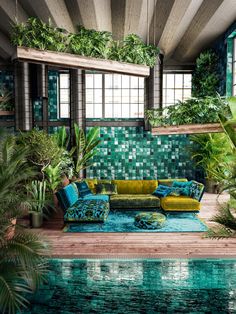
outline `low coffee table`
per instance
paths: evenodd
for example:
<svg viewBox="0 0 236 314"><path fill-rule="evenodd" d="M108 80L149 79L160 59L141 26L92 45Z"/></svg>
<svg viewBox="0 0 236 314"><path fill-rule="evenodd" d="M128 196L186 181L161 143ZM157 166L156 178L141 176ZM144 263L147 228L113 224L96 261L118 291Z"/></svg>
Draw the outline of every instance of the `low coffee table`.
<svg viewBox="0 0 236 314"><path fill-rule="evenodd" d="M142 213L138 213L135 217L135 221L134 223L136 227L143 229L152 230L159 229L163 227L165 223L167 218L166 217L164 214L153 212L140 212Z"/></svg>

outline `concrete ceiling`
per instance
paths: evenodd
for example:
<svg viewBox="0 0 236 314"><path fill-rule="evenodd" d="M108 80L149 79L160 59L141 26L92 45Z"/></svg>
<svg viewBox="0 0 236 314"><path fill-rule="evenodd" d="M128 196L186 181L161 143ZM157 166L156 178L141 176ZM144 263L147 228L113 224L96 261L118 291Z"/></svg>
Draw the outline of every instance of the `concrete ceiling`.
<svg viewBox="0 0 236 314"><path fill-rule="evenodd" d="M29 16L36 16L47 22L49 17L54 25L66 29L71 32L76 31L76 25L81 24L88 28L111 31L115 39L121 39L126 35L130 33L136 33L146 42L155 43L159 46L165 57L165 64L192 64L200 51L207 47L235 21L236 17L236 0L0 0L0 59L8 60L14 51L10 41L11 24L16 20L25 22Z"/></svg>

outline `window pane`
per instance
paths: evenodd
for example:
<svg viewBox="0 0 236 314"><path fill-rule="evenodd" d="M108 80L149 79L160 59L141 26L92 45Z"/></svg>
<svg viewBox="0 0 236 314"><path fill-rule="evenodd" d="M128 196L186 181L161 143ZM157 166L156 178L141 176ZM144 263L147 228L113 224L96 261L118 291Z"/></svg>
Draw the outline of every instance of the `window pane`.
<svg viewBox="0 0 236 314"><path fill-rule="evenodd" d="M119 88L120 90L121 86L121 75L117 74L114 74L113 81L113 85L114 83L113 88Z"/></svg>
<svg viewBox="0 0 236 314"><path fill-rule="evenodd" d="M191 74L185 74L184 77L184 88L191 88Z"/></svg>
<svg viewBox="0 0 236 314"><path fill-rule="evenodd" d="M112 88L112 80L113 82L112 77L113 77L112 74L105 74L105 88Z"/></svg>
<svg viewBox="0 0 236 314"><path fill-rule="evenodd" d="M60 77L60 88L69 88L69 74L67 73L62 74L61 72Z"/></svg>
<svg viewBox="0 0 236 314"><path fill-rule="evenodd" d="M87 103L86 106L86 117L89 118L93 118L94 117L93 110L93 103Z"/></svg>
<svg viewBox="0 0 236 314"><path fill-rule="evenodd" d="M102 104L94 104L94 117L97 118L102 118Z"/></svg>
<svg viewBox="0 0 236 314"><path fill-rule="evenodd" d="M131 77L131 88L138 88L139 87L138 82L138 77L132 76Z"/></svg>
<svg viewBox="0 0 236 314"><path fill-rule="evenodd" d="M132 104L130 105L131 109L130 116L132 118L138 118L138 104Z"/></svg>
<svg viewBox="0 0 236 314"><path fill-rule="evenodd" d="M60 104L60 118L69 118L69 105L68 103L66 104Z"/></svg>
<svg viewBox="0 0 236 314"><path fill-rule="evenodd" d="M139 88L144 88L144 78L139 78Z"/></svg>
<svg viewBox="0 0 236 314"><path fill-rule="evenodd" d="M167 104L174 104L174 89L168 89L167 92Z"/></svg>
<svg viewBox="0 0 236 314"><path fill-rule="evenodd" d="M119 104L114 104L113 108L114 110L114 116L112 117L116 118L120 118L121 116L121 106L123 105Z"/></svg>
<svg viewBox="0 0 236 314"><path fill-rule="evenodd" d="M95 89L94 92L94 102L97 103L102 103L102 89Z"/></svg>
<svg viewBox="0 0 236 314"><path fill-rule="evenodd" d="M163 74L163 87L165 90L166 86L166 74Z"/></svg>
<svg viewBox="0 0 236 314"><path fill-rule="evenodd" d="M93 84L93 74L86 74L86 80L85 78L86 84L86 88L93 88L94 87Z"/></svg>
<svg viewBox="0 0 236 314"><path fill-rule="evenodd" d="M175 104L178 100L181 101L183 100L183 90L181 89L177 89L179 90L175 90Z"/></svg>
<svg viewBox="0 0 236 314"><path fill-rule="evenodd" d="M174 74L167 74L166 80L167 88L174 88L174 76L175 78Z"/></svg>
<svg viewBox="0 0 236 314"><path fill-rule="evenodd" d="M139 118L143 118L144 116L144 105L143 104L139 104Z"/></svg>
<svg viewBox="0 0 236 314"><path fill-rule="evenodd" d="M130 76L126 75L122 75L122 88L129 88L130 86Z"/></svg>
<svg viewBox="0 0 236 314"><path fill-rule="evenodd" d="M138 103L138 89L132 89L131 92L131 101L130 99L131 103Z"/></svg>
<svg viewBox="0 0 236 314"><path fill-rule="evenodd" d="M139 90L139 103L143 104L144 102L144 90Z"/></svg>
<svg viewBox="0 0 236 314"><path fill-rule="evenodd" d="M69 89L60 89L60 102L69 103Z"/></svg>
<svg viewBox="0 0 236 314"><path fill-rule="evenodd" d="M113 91L114 95L114 99L113 97L114 100L114 103L121 103L121 89L114 89L114 93Z"/></svg>
<svg viewBox="0 0 236 314"><path fill-rule="evenodd" d="M93 89L88 89L86 92L86 103L93 103L94 99L93 101Z"/></svg>
<svg viewBox="0 0 236 314"><path fill-rule="evenodd" d="M183 86L183 74L176 74L175 77L175 88L182 88Z"/></svg>
<svg viewBox="0 0 236 314"><path fill-rule="evenodd" d="M124 102L122 105L122 118L129 118L129 104L127 103L125 104Z"/></svg>
<svg viewBox="0 0 236 314"><path fill-rule="evenodd" d="M94 88L102 88L102 74L95 74L94 77Z"/></svg>
<svg viewBox="0 0 236 314"><path fill-rule="evenodd" d="M184 100L186 100L186 99L191 97L191 89L185 89L184 92Z"/></svg>
<svg viewBox="0 0 236 314"><path fill-rule="evenodd" d="M113 117L113 113L112 106L114 105L110 104L105 104L105 118L112 118Z"/></svg>

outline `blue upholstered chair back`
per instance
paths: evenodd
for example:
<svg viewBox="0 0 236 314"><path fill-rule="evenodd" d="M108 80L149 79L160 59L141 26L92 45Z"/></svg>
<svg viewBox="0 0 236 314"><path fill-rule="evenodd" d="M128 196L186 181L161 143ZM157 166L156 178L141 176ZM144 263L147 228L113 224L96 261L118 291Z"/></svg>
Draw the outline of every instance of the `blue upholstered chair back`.
<svg viewBox="0 0 236 314"><path fill-rule="evenodd" d="M193 180L191 181L190 192L191 194L190 195L191 197L199 201L200 202L204 192L204 186L203 184Z"/></svg>
<svg viewBox="0 0 236 314"><path fill-rule="evenodd" d="M56 195L58 199L59 203L63 210L66 210L77 202L79 198L79 195L77 187L75 183L72 183L57 192Z"/></svg>

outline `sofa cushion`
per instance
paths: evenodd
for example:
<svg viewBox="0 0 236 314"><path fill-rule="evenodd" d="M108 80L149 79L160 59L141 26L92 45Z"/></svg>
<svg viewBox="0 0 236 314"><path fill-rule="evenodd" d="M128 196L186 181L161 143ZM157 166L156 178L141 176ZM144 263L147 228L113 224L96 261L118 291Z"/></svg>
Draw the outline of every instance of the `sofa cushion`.
<svg viewBox="0 0 236 314"><path fill-rule="evenodd" d="M118 194L143 194L143 180L112 180L112 183L117 185L117 190Z"/></svg>
<svg viewBox="0 0 236 314"><path fill-rule="evenodd" d="M102 200L85 200L83 199L82 201L78 201L72 206L67 210L64 216L64 221L67 222L98 221L104 221L107 219L109 212L109 203Z"/></svg>
<svg viewBox="0 0 236 314"><path fill-rule="evenodd" d="M102 200L108 202L109 202L109 197L108 195L100 194L89 194L84 197L82 198L79 198L79 200Z"/></svg>
<svg viewBox="0 0 236 314"><path fill-rule="evenodd" d="M180 195L191 196L190 190L191 184L192 186L192 181L183 182L177 181L173 181L172 188L175 188L179 189Z"/></svg>
<svg viewBox="0 0 236 314"><path fill-rule="evenodd" d="M79 195L77 187L75 183L71 183L62 189L59 190L56 194L57 197L60 205L64 210L68 208L78 201L79 197Z"/></svg>
<svg viewBox="0 0 236 314"><path fill-rule="evenodd" d="M204 186L203 184L193 180L191 181L192 183L190 187L190 196L195 199L199 201L199 203L203 195L204 191Z"/></svg>
<svg viewBox="0 0 236 314"><path fill-rule="evenodd" d="M170 186L172 186L172 185L174 181L183 182L187 182L189 181L185 178L179 178L181 179L176 178L178 179L162 179L158 180L158 184Z"/></svg>
<svg viewBox="0 0 236 314"><path fill-rule="evenodd" d="M110 195L117 194L117 186L116 184L106 183L100 183L96 185L96 193L101 194Z"/></svg>
<svg viewBox="0 0 236 314"><path fill-rule="evenodd" d="M97 183L97 179L87 179L86 177L85 181L88 185L89 188L92 192L93 193L95 194L96 193L96 189L95 186Z"/></svg>
<svg viewBox="0 0 236 314"><path fill-rule="evenodd" d="M157 197L150 194L118 194L116 195L111 195L110 198L110 206L113 208L124 208L128 209L137 208L156 208L160 207L160 199Z"/></svg>
<svg viewBox="0 0 236 314"><path fill-rule="evenodd" d="M83 198L83 197L87 195L92 194L91 190L90 190L86 181L82 181L78 182L75 182L76 185L79 193L79 196Z"/></svg>
<svg viewBox="0 0 236 314"><path fill-rule="evenodd" d="M151 194L159 197L164 197L168 195L169 195L170 191L171 193L171 188L167 186L163 185L159 185L156 189L156 190Z"/></svg>
<svg viewBox="0 0 236 314"><path fill-rule="evenodd" d="M143 188L142 189L142 193L145 194L152 194L156 189L158 186L158 181L156 180L143 180L142 183Z"/></svg>
<svg viewBox="0 0 236 314"><path fill-rule="evenodd" d="M167 196L163 198L161 198L161 207L166 211L199 211L200 209L200 204L197 200L187 196Z"/></svg>

